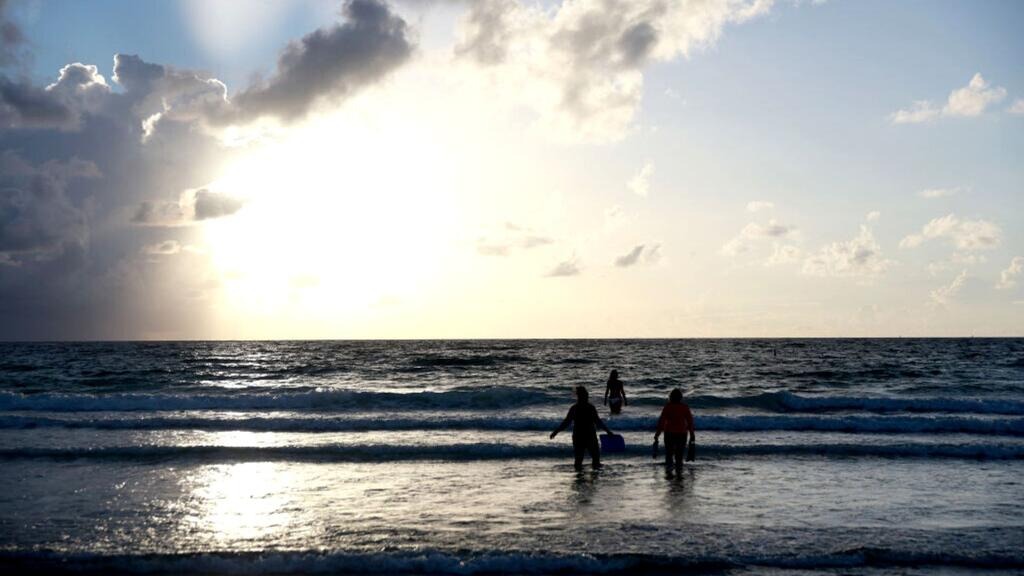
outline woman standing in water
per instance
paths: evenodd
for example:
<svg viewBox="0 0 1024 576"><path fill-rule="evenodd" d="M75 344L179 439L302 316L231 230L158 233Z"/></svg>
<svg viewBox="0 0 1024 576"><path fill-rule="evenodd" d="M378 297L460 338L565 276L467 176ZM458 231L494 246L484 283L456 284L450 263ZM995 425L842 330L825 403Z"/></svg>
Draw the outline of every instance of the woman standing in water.
<svg viewBox="0 0 1024 576"><path fill-rule="evenodd" d="M600 418L595 407L589 403L589 396L585 387L578 385L575 389L577 401L569 410L564 420L549 436L553 439L561 431L573 424L573 432L574 464L577 470L581 468L585 452L589 452L592 460L592 467L596 469L601 467L600 458L600 450L596 433L596 428L600 428L609 434L613 434Z"/></svg>
<svg viewBox="0 0 1024 576"><path fill-rule="evenodd" d="M687 443L687 432L691 443L695 442L695 429L693 415L688 405L683 402L682 394L679 388L674 388L669 395L669 401L664 407L658 422L655 437L655 444L663 432L665 433L666 466L679 469L683 466L684 454Z"/></svg>
<svg viewBox="0 0 1024 576"><path fill-rule="evenodd" d="M604 396L604 404L609 406L611 414L619 414L623 406L628 405L624 389L623 383L619 378L617 370L612 369L608 379Z"/></svg>

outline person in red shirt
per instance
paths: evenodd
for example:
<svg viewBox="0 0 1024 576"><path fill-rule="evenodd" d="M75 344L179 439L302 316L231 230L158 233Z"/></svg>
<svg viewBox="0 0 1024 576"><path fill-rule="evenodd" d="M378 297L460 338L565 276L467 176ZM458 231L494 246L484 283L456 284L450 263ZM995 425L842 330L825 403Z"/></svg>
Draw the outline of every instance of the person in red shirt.
<svg viewBox="0 0 1024 576"><path fill-rule="evenodd" d="M658 422L655 438L655 444L664 431L665 437L666 466L680 468L683 464L685 449L687 445L687 433L691 443L695 442L695 431L693 415L688 405L683 402L681 391L677 388L671 391L668 402L664 407Z"/></svg>

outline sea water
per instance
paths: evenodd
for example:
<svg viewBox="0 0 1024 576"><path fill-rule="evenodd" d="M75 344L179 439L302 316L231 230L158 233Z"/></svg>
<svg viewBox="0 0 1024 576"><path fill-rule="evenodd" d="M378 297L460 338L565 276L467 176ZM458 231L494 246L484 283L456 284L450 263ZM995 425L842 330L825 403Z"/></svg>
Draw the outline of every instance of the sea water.
<svg viewBox="0 0 1024 576"><path fill-rule="evenodd" d="M856 340L451 341L0 344L0 567L85 571L248 573L332 572L403 573L747 572L860 571L891 573L1024 569L1024 339L868 339ZM547 438L567 412L575 385L587 385L603 419L626 439L626 452L605 455L603 470L573 470L570 434ZM676 475L652 458L653 431L661 407L674 387L681 387L697 421L697 459ZM621 415L611 416L601 402L608 371L619 369L629 401Z"/></svg>

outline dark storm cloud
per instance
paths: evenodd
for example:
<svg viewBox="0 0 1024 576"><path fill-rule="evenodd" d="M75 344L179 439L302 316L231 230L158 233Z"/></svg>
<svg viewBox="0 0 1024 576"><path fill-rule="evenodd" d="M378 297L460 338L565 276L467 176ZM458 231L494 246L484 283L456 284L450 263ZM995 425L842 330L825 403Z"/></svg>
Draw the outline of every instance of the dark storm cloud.
<svg viewBox="0 0 1024 576"><path fill-rule="evenodd" d="M29 129L50 128L69 130L78 127L83 114L96 111L109 96L110 91L96 66L73 63L67 65L60 70L57 81L44 88L36 87L26 80L13 80L0 74L0 127Z"/></svg>
<svg viewBox="0 0 1024 576"><path fill-rule="evenodd" d="M45 89L41 89L22 82L13 81L0 75L0 126L9 127L59 127L69 124L73 118L72 111Z"/></svg>
<svg viewBox="0 0 1024 576"><path fill-rule="evenodd" d="M142 225L159 226L177 226L185 220L185 214L178 202L163 202L143 201L138 207L131 218L131 223Z"/></svg>
<svg viewBox="0 0 1024 576"><path fill-rule="evenodd" d="M7 152L0 159L0 251L0 259L9 264L20 264L25 261L51 257L69 243L82 244L86 233L84 209L65 194L68 182L76 178L95 178L101 175L94 164L76 159L65 162L50 161L39 167L35 167L13 153Z"/></svg>
<svg viewBox="0 0 1024 576"><path fill-rule="evenodd" d="M233 214L242 208L243 204L240 200L226 194L213 192L203 189L195 192L195 197L194 220L205 220L227 216Z"/></svg>
<svg viewBox="0 0 1024 576"><path fill-rule="evenodd" d="M285 120L292 120L303 116L321 100L343 97L366 85L377 81L408 60L414 48L407 36L407 24L383 3L376 0L349 0L343 7L346 22L327 28L322 28L288 45L279 58L275 72L272 77L241 92L234 99L238 114L246 120L264 116L275 116Z"/></svg>

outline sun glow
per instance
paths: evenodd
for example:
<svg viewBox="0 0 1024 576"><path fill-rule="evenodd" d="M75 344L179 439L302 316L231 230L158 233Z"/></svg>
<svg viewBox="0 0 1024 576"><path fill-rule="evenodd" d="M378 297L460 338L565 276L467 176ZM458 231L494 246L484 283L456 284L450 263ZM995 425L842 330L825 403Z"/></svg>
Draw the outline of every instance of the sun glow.
<svg viewBox="0 0 1024 576"><path fill-rule="evenodd" d="M276 328L289 323L350 321L368 307L422 296L443 271L444 259L457 232L458 210L453 183L455 168L439 132L427 122L409 123L417 114L382 114L365 101L289 131L283 139L261 146L231 164L210 188L242 200L243 208L231 217L208 221L204 227L205 243L214 269L218 273L226 303L246 318L273 322Z"/></svg>

